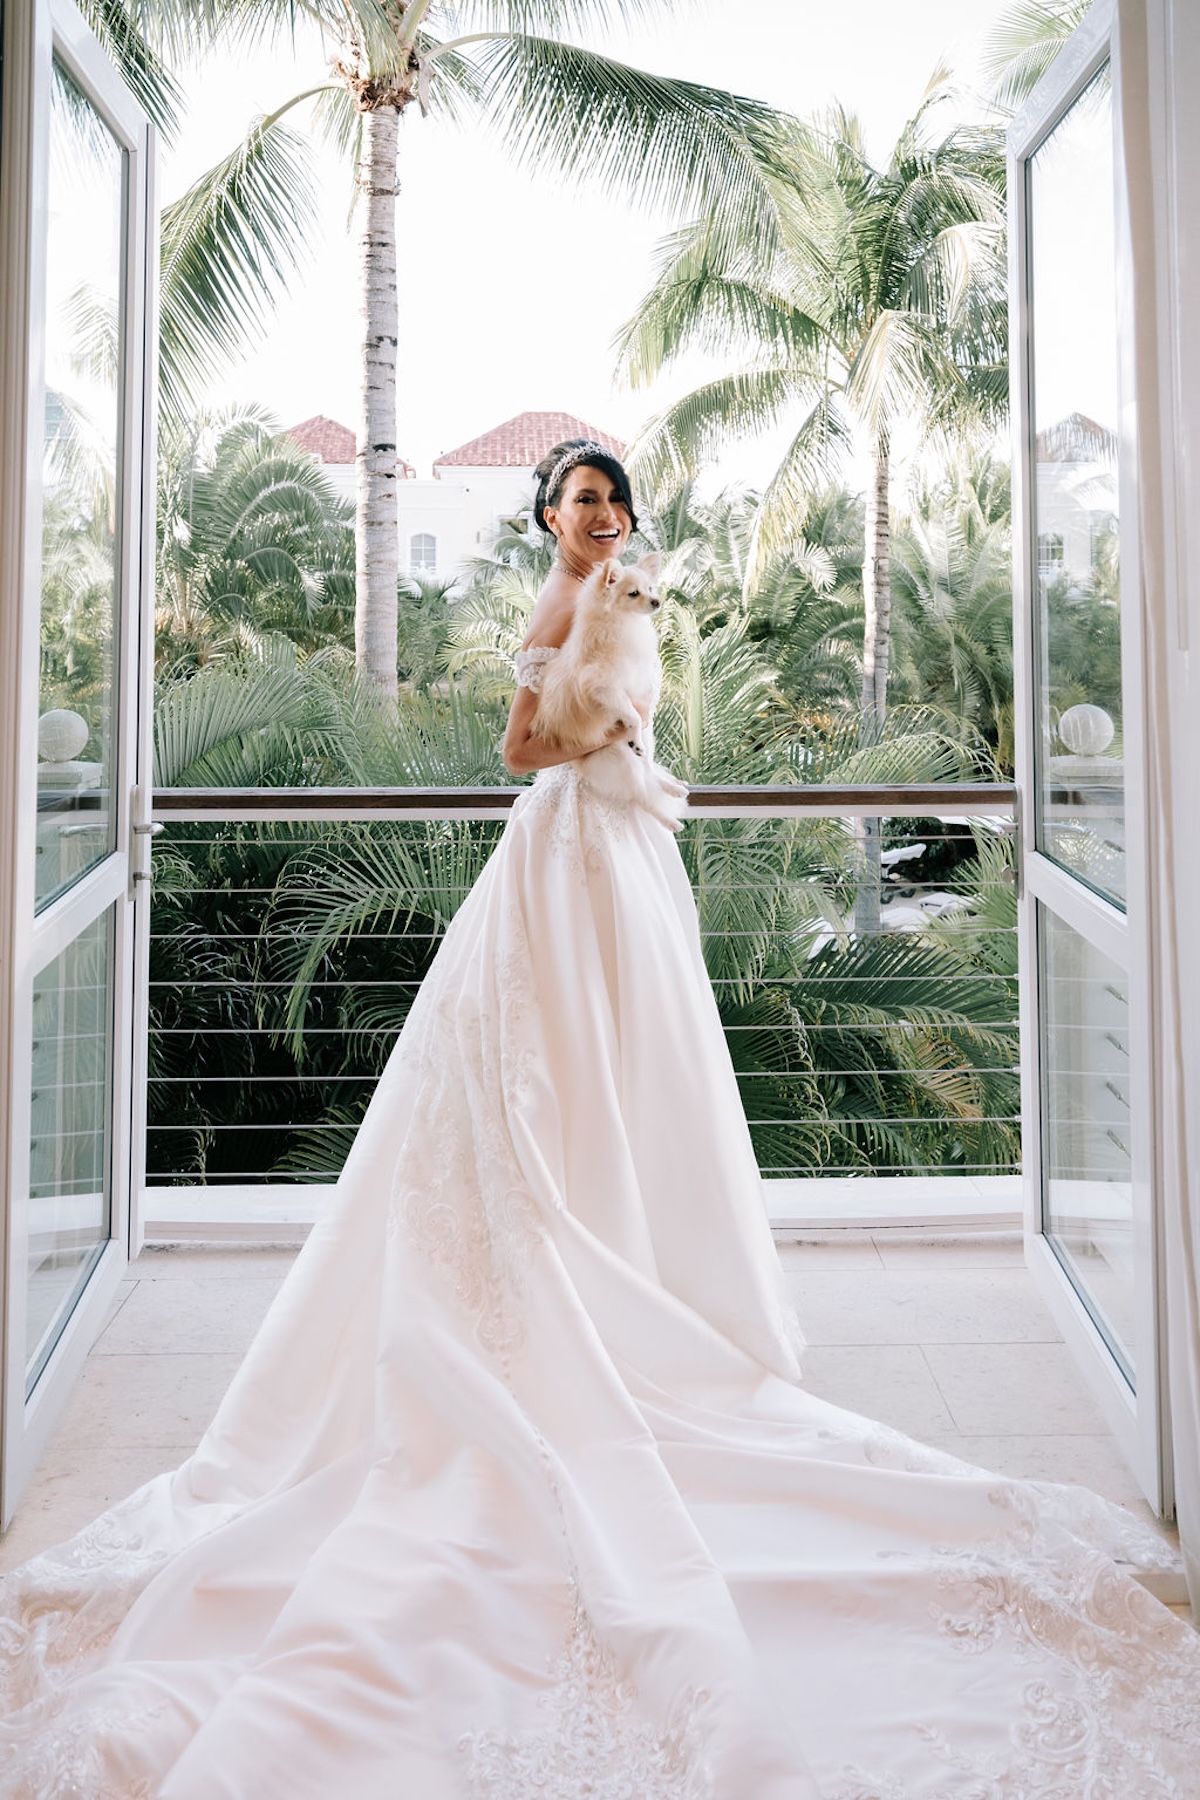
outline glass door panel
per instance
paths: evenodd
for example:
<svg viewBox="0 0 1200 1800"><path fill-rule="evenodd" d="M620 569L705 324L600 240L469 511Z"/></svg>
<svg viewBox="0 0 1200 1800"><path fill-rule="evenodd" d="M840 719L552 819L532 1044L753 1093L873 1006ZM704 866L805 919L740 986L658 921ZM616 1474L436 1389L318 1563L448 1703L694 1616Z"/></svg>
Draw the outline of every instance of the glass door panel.
<svg viewBox="0 0 1200 1800"><path fill-rule="evenodd" d="M115 849L115 819L110 799L120 555L118 523L122 516L120 429L124 351L123 246L127 199L127 154L101 115L56 56L53 62L50 98L45 297L45 378L35 896L39 911Z"/></svg>
<svg viewBox="0 0 1200 1800"><path fill-rule="evenodd" d="M89 925L34 978L33 995L31 1138L27 1248L26 1391L31 1392L109 1236L111 1225L112 1128L111 1089L112 988L115 912L112 907Z"/></svg>
<svg viewBox="0 0 1200 1800"><path fill-rule="evenodd" d="M14 653L0 659L0 701L17 720L0 785L0 859L9 870L11 956L0 959L9 1036L0 1056L0 1146L7 1208L0 1513L7 1524L107 1312L128 1257L134 1170L134 979L145 929L132 852L142 771L147 767L153 564L153 431L146 347L153 334L152 135L148 120L70 0L30 0L23 34L10 33L11 9L3 17L5 118L24 107L25 131L6 137L0 191L7 255L0 267L5 314L22 327L0 335L0 392L18 393L22 404L0 414L0 471L0 562Z"/></svg>
<svg viewBox="0 0 1200 1800"><path fill-rule="evenodd" d="M1054 60L1009 130L1014 511L1014 689L1018 722L1017 783L1023 817L1029 820L1020 906L1026 1256L1040 1292L1151 1504L1170 1504L1160 1416L1149 957L1144 789L1135 365L1125 272L1130 254L1111 50L1112 8L1099 0Z"/></svg>
<svg viewBox="0 0 1200 1800"><path fill-rule="evenodd" d="M1122 905L1126 897L1117 432L1118 422L1113 130L1111 84L1105 65L1028 160L1028 222L1031 268L1033 467L1031 532L1034 557L1036 732L1036 840L1038 848L1094 889Z"/></svg>
<svg viewBox="0 0 1200 1800"><path fill-rule="evenodd" d="M1131 1138L1131 1043L1128 977L1118 965L1054 913L1039 906L1044 1104L1042 1176L1042 1229L1131 1388L1136 1386L1133 1160Z"/></svg>

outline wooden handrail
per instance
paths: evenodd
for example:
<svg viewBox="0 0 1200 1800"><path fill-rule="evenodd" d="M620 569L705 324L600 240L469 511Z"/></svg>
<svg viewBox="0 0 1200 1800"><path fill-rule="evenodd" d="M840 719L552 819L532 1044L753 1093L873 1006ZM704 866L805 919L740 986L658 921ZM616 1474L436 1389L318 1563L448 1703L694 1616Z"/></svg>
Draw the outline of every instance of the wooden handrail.
<svg viewBox="0 0 1200 1800"><path fill-rule="evenodd" d="M155 822L315 821L320 820L488 819L505 816L525 787L498 786L451 788L155 788L152 817ZM701 785L690 789L689 806L695 817L922 817L1014 815L1017 797L1014 785L1002 783L953 783L949 784Z"/></svg>

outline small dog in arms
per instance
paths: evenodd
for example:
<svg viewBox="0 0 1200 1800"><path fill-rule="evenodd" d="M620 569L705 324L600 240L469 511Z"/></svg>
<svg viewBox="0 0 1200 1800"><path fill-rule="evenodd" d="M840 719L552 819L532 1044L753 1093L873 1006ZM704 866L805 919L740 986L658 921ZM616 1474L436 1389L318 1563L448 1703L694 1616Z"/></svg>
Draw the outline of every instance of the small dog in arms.
<svg viewBox="0 0 1200 1800"><path fill-rule="evenodd" d="M629 737L585 756L578 766L591 788L614 799L639 804L673 831L679 831L688 789L654 760L652 717L662 684L652 615L662 603L655 589L660 559L652 552L628 567L611 558L602 562L581 587L570 632L557 655L548 663L543 676L532 731L561 749L584 751L606 728L619 724Z"/></svg>

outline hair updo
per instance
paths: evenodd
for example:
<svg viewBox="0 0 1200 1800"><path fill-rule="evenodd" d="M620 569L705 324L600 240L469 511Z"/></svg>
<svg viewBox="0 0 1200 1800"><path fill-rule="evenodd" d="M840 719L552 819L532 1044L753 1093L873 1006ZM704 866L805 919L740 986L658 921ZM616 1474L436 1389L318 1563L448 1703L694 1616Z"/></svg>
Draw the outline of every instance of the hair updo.
<svg viewBox="0 0 1200 1800"><path fill-rule="evenodd" d="M546 508L556 506L561 497L568 475L576 468L583 466L598 468L612 482L629 514L632 530L636 530L638 524L628 475L619 459L592 439L576 439L563 442L550 451L537 466L535 472L538 482L534 511L534 520L544 533L551 533L545 518Z"/></svg>

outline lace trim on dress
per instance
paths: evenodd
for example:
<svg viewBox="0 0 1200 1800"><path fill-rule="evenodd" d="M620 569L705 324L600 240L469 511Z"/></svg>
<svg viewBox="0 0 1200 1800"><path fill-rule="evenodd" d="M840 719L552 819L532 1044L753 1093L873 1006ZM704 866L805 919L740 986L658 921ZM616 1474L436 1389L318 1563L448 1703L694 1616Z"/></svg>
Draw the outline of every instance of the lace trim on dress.
<svg viewBox="0 0 1200 1800"><path fill-rule="evenodd" d="M0 1579L0 1715L10 1716L79 1678L82 1669L97 1661L136 1599L168 1557L165 1548L148 1544L145 1533L129 1523L146 1500L146 1490L141 1488L68 1541Z"/></svg>
<svg viewBox="0 0 1200 1800"><path fill-rule="evenodd" d="M935 1723L916 1724L928 1750L954 1774L949 1786L922 1787L920 1800L1128 1800L1191 1800L1199 1744L1195 1727L1195 1695L1200 1689L1200 1636L1156 1602L1139 1582L1110 1559L1110 1549L1135 1567L1151 1569L1170 1560L1168 1548L1131 1516L1120 1543L1099 1551L1074 1536L1067 1495L1113 1522L1113 1510L1085 1492L1026 1483L998 1482L988 1495L1003 1524L989 1547L944 1547L934 1551L935 1590L929 1609L940 1635L963 1657L982 1658L1003 1647L1029 1670L1005 1746L979 1754L968 1740L956 1743ZM828 1800L918 1800L893 1779L847 1767Z"/></svg>
<svg viewBox="0 0 1200 1800"><path fill-rule="evenodd" d="M429 975L405 1027L401 1054L419 1084L413 1116L440 1121L439 1133L397 1159L406 1179L391 1197L388 1235L401 1234L441 1276L484 1350L496 1356L502 1367L524 1341L527 1321L524 1275L546 1231L515 1154L508 1121L523 1105L536 1063L532 961L521 915L514 909L508 915L506 941L497 952L493 980L479 991L475 1009L465 1009L453 987L448 995L437 969Z"/></svg>
<svg viewBox="0 0 1200 1800"><path fill-rule="evenodd" d="M559 653L557 647L546 645L532 645L517 652L513 662L518 687L526 687L536 694L541 690L545 665Z"/></svg>
<svg viewBox="0 0 1200 1800"><path fill-rule="evenodd" d="M550 1684L537 1703L546 1717L546 1727L517 1733L494 1731L464 1735L459 1744L468 1761L470 1792L484 1800L529 1800L536 1794L563 1800L709 1800L713 1790L711 1769L702 1751L705 1691L689 1688L681 1693L669 1717L657 1725L635 1719L636 1688L619 1676L612 1654L598 1639L590 1619L576 1593L568 1639L550 1671Z"/></svg>

